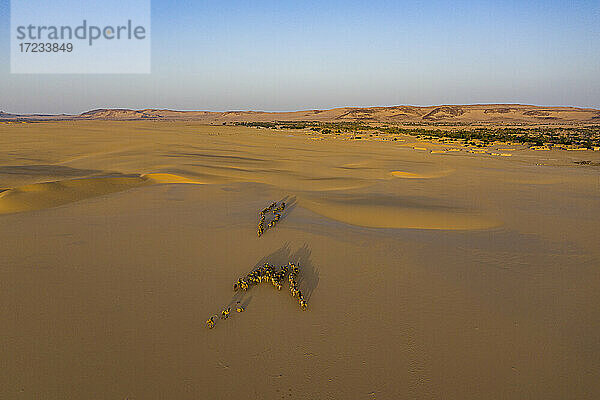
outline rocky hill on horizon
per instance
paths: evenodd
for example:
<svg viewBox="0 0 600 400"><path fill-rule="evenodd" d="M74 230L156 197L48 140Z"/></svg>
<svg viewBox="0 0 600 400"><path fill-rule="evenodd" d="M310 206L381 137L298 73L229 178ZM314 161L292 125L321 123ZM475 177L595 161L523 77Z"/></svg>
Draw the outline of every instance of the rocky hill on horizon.
<svg viewBox="0 0 600 400"><path fill-rule="evenodd" d="M108 108L92 110L77 115L15 114L0 112L0 120L32 122L39 121L92 120L131 121L139 120L194 121L213 124L218 123L253 122L302 121L333 122L351 122L409 124L560 124L600 124L600 109L569 107L554 107L514 104L478 104L473 105L408 106L370 107L344 107L325 110L308 110L288 112L240 111L215 112L211 111L183 111L164 109L114 109Z"/></svg>

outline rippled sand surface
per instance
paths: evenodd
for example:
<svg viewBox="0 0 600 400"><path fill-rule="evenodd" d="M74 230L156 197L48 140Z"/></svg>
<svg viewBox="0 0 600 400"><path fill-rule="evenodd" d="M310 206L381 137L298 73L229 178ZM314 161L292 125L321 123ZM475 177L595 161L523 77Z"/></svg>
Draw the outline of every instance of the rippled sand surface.
<svg viewBox="0 0 600 400"><path fill-rule="evenodd" d="M5 361L0 388L0 398L28 399L103 398L179 399L250 397L270 399L340 398L593 399L599 396L600 266L600 168L574 164L582 160L600 161L599 152L533 151L510 146L512 157L497 156L506 145L485 152L437 151L435 145L404 136L399 142L372 139L350 140L304 132L152 121L148 122L76 122L0 125L0 251L1 357ZM288 294L262 285L236 298L231 284L260 263L284 264L290 261L301 264L300 285L310 305L304 313ZM282 198L288 205L278 225L257 237L258 211ZM247 309L207 330L203 321L239 299Z"/></svg>

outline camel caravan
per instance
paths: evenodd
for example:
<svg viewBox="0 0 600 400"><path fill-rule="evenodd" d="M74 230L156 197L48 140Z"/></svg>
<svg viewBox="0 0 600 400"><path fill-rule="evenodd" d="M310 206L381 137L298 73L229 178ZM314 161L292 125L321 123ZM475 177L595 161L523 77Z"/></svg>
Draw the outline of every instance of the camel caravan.
<svg viewBox="0 0 600 400"><path fill-rule="evenodd" d="M279 267L272 266L268 262L263 265L256 268L244 277L237 280L233 285L234 292L241 291L247 291L253 286L263 283L271 283L276 290L281 290L287 279L291 296L297 299L301 310L307 310L308 305L299 287L297 280L299 276L300 270L297 265L292 263ZM218 315L212 315L206 322L208 328L212 329L216 323ZM221 311L220 318L224 320L228 318L231 311L231 307L227 307ZM236 312L244 312L245 309L238 300L236 307Z"/></svg>
<svg viewBox="0 0 600 400"><path fill-rule="evenodd" d="M281 217L281 213L285 210L286 203L282 201L278 207L276 202L274 202L264 209L259 213L260 217L259 218L258 230L257 233L259 237L264 233L266 229L274 228L280 219ZM265 227L266 214L270 212L274 213L273 214L273 218Z"/></svg>
<svg viewBox="0 0 600 400"><path fill-rule="evenodd" d="M237 280L233 285L234 292L249 290L253 286L262 283L271 283L277 290L281 290L287 279L289 283L289 288L291 296L298 300L299 305L302 310L307 310L308 305L298 284L297 279L299 276L300 270L298 266L290 262L286 265L280 267L276 267L267 263L256 268L244 277ZM258 236L260 237L267 228L273 228L280 219L281 215L285 208L286 204L282 201L278 207L277 202L273 202L259 213L260 217L258 228ZM210 330L214 327L219 317L223 320L228 319L231 312L231 307L228 307L222 310L220 316L216 313L206 320L206 325ZM240 313L245 311L245 307L238 300L235 310ZM265 226L266 213L273 212L273 219Z"/></svg>

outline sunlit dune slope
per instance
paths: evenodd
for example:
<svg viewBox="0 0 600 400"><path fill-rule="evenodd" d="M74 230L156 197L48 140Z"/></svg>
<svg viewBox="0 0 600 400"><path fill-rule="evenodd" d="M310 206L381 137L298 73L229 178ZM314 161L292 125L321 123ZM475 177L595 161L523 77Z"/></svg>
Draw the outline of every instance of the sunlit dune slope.
<svg viewBox="0 0 600 400"><path fill-rule="evenodd" d="M171 174L161 173L143 175L99 177L75 179L26 185L6 190L0 193L0 214L28 211L53 207L89 198L122 191L141 186L163 183L174 183L197 184L202 183L187 178Z"/></svg>

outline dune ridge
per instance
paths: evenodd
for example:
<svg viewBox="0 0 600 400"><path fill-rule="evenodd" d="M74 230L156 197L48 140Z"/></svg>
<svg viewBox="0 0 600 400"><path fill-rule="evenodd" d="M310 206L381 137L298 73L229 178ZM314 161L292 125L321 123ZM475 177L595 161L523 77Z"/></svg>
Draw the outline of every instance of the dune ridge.
<svg viewBox="0 0 600 400"><path fill-rule="evenodd" d="M54 207L90 198L123 191L138 187L157 184L201 184L203 183L182 176L165 173L150 173L148 174L111 176L71 179L49 182L36 183L13 188L0 191L0 214L4 214L36 210Z"/></svg>
<svg viewBox="0 0 600 400"><path fill-rule="evenodd" d="M392 171L390 174L395 177L407 179L428 179L439 178L447 176L454 172L454 170L443 170L443 171L419 173L402 171Z"/></svg>
<svg viewBox="0 0 600 400"><path fill-rule="evenodd" d="M422 201L415 201L396 197L364 196L330 196L326 198L302 197L298 203L315 213L333 220L357 226L373 228L417 229L426 230L483 230L501 226L501 222L473 210Z"/></svg>

